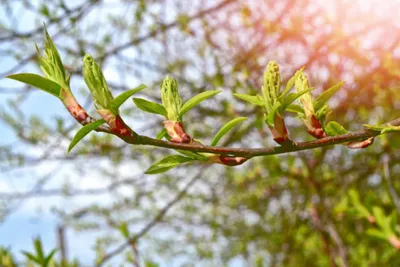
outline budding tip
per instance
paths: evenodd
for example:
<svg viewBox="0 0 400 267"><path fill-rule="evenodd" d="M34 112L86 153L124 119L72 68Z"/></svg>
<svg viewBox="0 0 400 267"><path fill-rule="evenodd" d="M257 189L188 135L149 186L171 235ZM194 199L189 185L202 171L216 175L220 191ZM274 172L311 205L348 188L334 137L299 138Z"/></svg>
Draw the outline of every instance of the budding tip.
<svg viewBox="0 0 400 267"><path fill-rule="evenodd" d="M83 60L84 64L88 64L92 65L94 61L91 55L90 54L86 54L83 58Z"/></svg>

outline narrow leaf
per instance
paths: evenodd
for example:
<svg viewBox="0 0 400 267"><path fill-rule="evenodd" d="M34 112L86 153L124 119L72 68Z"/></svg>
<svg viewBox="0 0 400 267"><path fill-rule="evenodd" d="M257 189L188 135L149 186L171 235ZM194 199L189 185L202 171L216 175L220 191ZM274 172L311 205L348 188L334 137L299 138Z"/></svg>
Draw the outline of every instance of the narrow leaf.
<svg viewBox="0 0 400 267"><path fill-rule="evenodd" d="M281 105L279 109L281 112L285 111L288 106L290 105L297 99L303 95L315 89L313 88L305 90L304 90L298 93L291 93L286 96L283 100Z"/></svg>
<svg viewBox="0 0 400 267"><path fill-rule="evenodd" d="M156 139L159 140L163 139L164 137L168 136L167 132L165 128L164 128L156 135Z"/></svg>
<svg viewBox="0 0 400 267"><path fill-rule="evenodd" d="M40 261L42 261L46 258L44 258L44 254L41 241L40 238L35 238L33 244L34 242L35 251L36 249L36 254Z"/></svg>
<svg viewBox="0 0 400 267"><path fill-rule="evenodd" d="M129 238L129 231L127 223L125 221L121 223L118 227L119 230L123 237L128 238Z"/></svg>
<svg viewBox="0 0 400 267"><path fill-rule="evenodd" d="M183 150L175 150L179 153L183 155L196 160L207 161L209 159L208 157L196 152L189 151Z"/></svg>
<svg viewBox="0 0 400 267"><path fill-rule="evenodd" d="M259 96L255 96L244 94L235 93L234 96L250 103L255 105L264 106L264 102L263 101Z"/></svg>
<svg viewBox="0 0 400 267"><path fill-rule="evenodd" d="M333 136L345 134L348 132L344 127L337 122L335 121L330 121L325 127L325 131L329 136Z"/></svg>
<svg viewBox="0 0 400 267"><path fill-rule="evenodd" d="M400 126L394 126L390 125L386 127L381 131L381 135L382 134L393 132L399 132L400 130Z"/></svg>
<svg viewBox="0 0 400 267"><path fill-rule="evenodd" d="M362 125L368 129L375 131L380 132L386 127L382 125L376 125L364 124Z"/></svg>
<svg viewBox="0 0 400 267"><path fill-rule="evenodd" d="M30 260L38 264L42 264L41 263L40 259L37 258L32 254L28 252L24 251L21 252Z"/></svg>
<svg viewBox="0 0 400 267"><path fill-rule="evenodd" d="M227 133L234 127L238 124L242 122L248 118L244 117L239 117L230 121L223 126L221 128L218 132L213 139L211 143L211 146L215 146L223 136Z"/></svg>
<svg viewBox="0 0 400 267"><path fill-rule="evenodd" d="M323 107L336 93L339 89L343 86L344 82L340 82L322 93L316 100L314 104L314 108L316 111Z"/></svg>
<svg viewBox="0 0 400 267"><path fill-rule="evenodd" d="M143 85L143 84L133 89L127 91L119 95L115 98L114 98L110 104L110 109L115 112L117 112L120 106L130 97L136 93L146 88L146 85Z"/></svg>
<svg viewBox="0 0 400 267"><path fill-rule="evenodd" d="M138 98L133 98L133 100L137 107L142 110L146 112L162 115L162 116L167 117L167 112L165 108L161 105L157 103L145 100L146 99Z"/></svg>
<svg viewBox="0 0 400 267"><path fill-rule="evenodd" d="M372 237L383 240L387 241L388 237L384 232L377 230L379 229L369 228L371 229L367 229L367 234Z"/></svg>
<svg viewBox="0 0 400 267"><path fill-rule="evenodd" d="M301 116L304 116L304 110L301 106L294 104L290 104L290 105L286 107L286 111L298 114Z"/></svg>
<svg viewBox="0 0 400 267"><path fill-rule="evenodd" d="M294 85L298 77L301 75L304 68L304 67L297 71L296 71L295 75L291 77L287 83L286 87L285 88L280 97L282 98L286 96L292 88Z"/></svg>
<svg viewBox="0 0 400 267"><path fill-rule="evenodd" d="M193 97L183 104L180 110L179 116L181 117L187 112L195 106L202 102L203 101L223 91L219 90L209 90L211 91L206 91L199 94Z"/></svg>
<svg viewBox="0 0 400 267"><path fill-rule="evenodd" d="M102 119L86 125L79 129L79 130L74 137L70 144L68 148L68 152L70 152L73 147L83 138L93 130L106 122Z"/></svg>
<svg viewBox="0 0 400 267"><path fill-rule="evenodd" d="M18 74L14 74L6 77L8 78L19 81L32 86L40 89L57 97L61 96L60 95L61 85L49 79L48 79L36 74L26 73L22 73Z"/></svg>
<svg viewBox="0 0 400 267"><path fill-rule="evenodd" d="M194 160L191 158L186 157L179 155L172 155L166 157L157 163L148 168L145 174L155 174L165 172L183 163L184 163Z"/></svg>
<svg viewBox="0 0 400 267"><path fill-rule="evenodd" d="M46 258L43 264L45 266L49 266L49 264L52 259L54 255L57 251L57 249L53 249Z"/></svg>

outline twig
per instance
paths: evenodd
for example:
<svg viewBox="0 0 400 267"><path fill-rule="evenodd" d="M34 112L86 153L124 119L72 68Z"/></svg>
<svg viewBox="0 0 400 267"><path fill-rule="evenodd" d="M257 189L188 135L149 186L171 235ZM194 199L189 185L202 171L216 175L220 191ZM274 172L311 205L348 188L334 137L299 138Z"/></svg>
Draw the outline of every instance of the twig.
<svg viewBox="0 0 400 267"><path fill-rule="evenodd" d="M130 245L135 243L139 239L152 229L156 224L162 220L167 212L178 202L182 199L188 190L201 176L205 168L202 168L183 188L174 198L163 207L153 219L153 220L146 225L141 231L127 240L126 242L104 256L102 260L97 264L98 267L102 266L109 260L120 253Z"/></svg>
<svg viewBox="0 0 400 267"><path fill-rule="evenodd" d="M383 174L385 175L383 175L387 183L390 194L395 205L397 209L398 214L400 215L400 201L399 196L398 196L393 184L391 178L389 167L389 157L386 155L385 154L383 161Z"/></svg>

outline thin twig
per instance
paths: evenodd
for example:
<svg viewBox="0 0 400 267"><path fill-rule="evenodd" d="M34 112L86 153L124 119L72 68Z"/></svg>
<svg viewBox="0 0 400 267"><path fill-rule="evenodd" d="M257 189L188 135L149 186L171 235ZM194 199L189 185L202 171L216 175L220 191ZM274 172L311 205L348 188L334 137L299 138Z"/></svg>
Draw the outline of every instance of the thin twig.
<svg viewBox="0 0 400 267"><path fill-rule="evenodd" d="M390 171L389 166L389 156L387 155L385 155L383 161L383 175L387 183L390 194L395 205L397 209L399 216L400 214L400 201L399 196L398 196L391 179Z"/></svg>
<svg viewBox="0 0 400 267"><path fill-rule="evenodd" d="M120 253L130 245L136 243L136 241L150 231L155 225L161 221L169 210L178 202L183 198L190 187L200 178L204 171L203 167L183 188L174 198L163 207L153 219L153 220L148 223L142 230L135 235L128 239L126 242L104 256L102 260L97 265L98 267L102 266L109 260Z"/></svg>

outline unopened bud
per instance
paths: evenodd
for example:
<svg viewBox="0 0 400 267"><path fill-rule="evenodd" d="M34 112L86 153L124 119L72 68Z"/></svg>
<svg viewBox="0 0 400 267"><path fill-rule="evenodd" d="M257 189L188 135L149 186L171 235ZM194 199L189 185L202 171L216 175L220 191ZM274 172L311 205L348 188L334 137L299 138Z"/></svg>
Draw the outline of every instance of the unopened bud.
<svg viewBox="0 0 400 267"><path fill-rule="evenodd" d="M113 97L108 87L107 83L103 74L99 66L93 59L90 55L86 54L83 60L83 74L85 82L90 90L92 94L94 100L95 106L97 110L108 109L110 104L113 99Z"/></svg>
<svg viewBox="0 0 400 267"><path fill-rule="evenodd" d="M168 120L173 121L180 121L179 114L182 103L182 101L179 95L178 90L178 84L176 80L167 76L164 80L161 86L161 94L162 102L164 106L167 111L167 116Z"/></svg>

